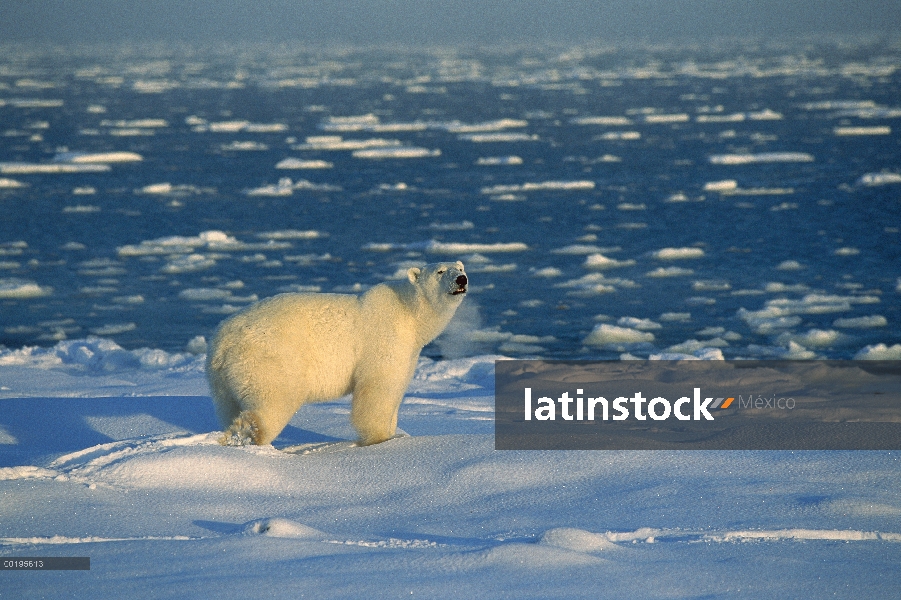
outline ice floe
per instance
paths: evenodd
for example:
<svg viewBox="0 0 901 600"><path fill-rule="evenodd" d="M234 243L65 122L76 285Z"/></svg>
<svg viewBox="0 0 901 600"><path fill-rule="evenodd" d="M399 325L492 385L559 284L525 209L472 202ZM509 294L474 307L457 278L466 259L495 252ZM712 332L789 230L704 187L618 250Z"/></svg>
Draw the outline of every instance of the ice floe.
<svg viewBox="0 0 901 600"><path fill-rule="evenodd" d="M745 154L733 154L713 155L709 157L709 161L713 164L726 165L742 165L766 163L785 163L812 162L815 160L813 156L807 153L799 152L765 152L767 153Z"/></svg>
<svg viewBox="0 0 901 600"><path fill-rule="evenodd" d="M476 164L480 166L514 166L523 164L523 159L518 156L513 155L509 156L487 157L481 157L477 159Z"/></svg>
<svg viewBox="0 0 901 600"><path fill-rule="evenodd" d="M624 327L601 323L594 328L582 342L587 345L600 346L626 344L646 343L653 342L655 338L653 333L629 327Z"/></svg>
<svg viewBox="0 0 901 600"><path fill-rule="evenodd" d="M437 157L441 155L441 151L437 149L430 150L426 148L411 146L396 146L398 147L375 148L355 150L351 153L355 158L374 159L405 159L418 158Z"/></svg>
<svg viewBox="0 0 901 600"><path fill-rule="evenodd" d="M901 360L901 344L896 344L889 346L883 343L867 346L856 353L854 357L855 360Z"/></svg>
<svg viewBox="0 0 901 600"><path fill-rule="evenodd" d="M595 181L585 180L564 180L560 181L528 182L521 184L499 185L483 187L481 191L482 194L504 194L530 192L551 191L568 191L593 190L596 186Z"/></svg>
<svg viewBox="0 0 901 600"><path fill-rule="evenodd" d="M332 162L317 159L309 160L294 158L287 158L282 160L275 165L275 168L280 169L329 169L334 166Z"/></svg>
<svg viewBox="0 0 901 600"><path fill-rule="evenodd" d="M704 257L704 252L701 248L693 247L681 247L679 248L663 248L650 254L651 257L660 260L672 260L695 259Z"/></svg>
<svg viewBox="0 0 901 600"><path fill-rule="evenodd" d="M879 173L869 173L862 175L857 181L855 185L867 187L872 187L893 184L901 184L901 173L887 172L881 172Z"/></svg>
<svg viewBox="0 0 901 600"><path fill-rule="evenodd" d="M50 295L54 291L49 286L42 286L32 281L15 278L0 278L0 299L22 299L37 298Z"/></svg>
<svg viewBox="0 0 901 600"><path fill-rule="evenodd" d="M857 136L890 135L892 131L891 126L843 126L833 128L833 133L837 136Z"/></svg>
<svg viewBox="0 0 901 600"><path fill-rule="evenodd" d="M246 190L245 194L249 196L270 196L275 197L292 196L297 190L320 192L340 191L341 187L330 184L318 184L303 179L295 181L287 177L279 178L278 184L269 184Z"/></svg>

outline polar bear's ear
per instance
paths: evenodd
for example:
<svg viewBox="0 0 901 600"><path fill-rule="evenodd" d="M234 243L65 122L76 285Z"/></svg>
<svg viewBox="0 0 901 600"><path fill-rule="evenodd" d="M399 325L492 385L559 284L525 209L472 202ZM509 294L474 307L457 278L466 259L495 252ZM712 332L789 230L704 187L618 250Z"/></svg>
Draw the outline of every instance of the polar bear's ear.
<svg viewBox="0 0 901 600"><path fill-rule="evenodd" d="M420 269L416 267L412 267L407 271L408 278L411 283L415 283L419 277L421 273Z"/></svg>
<svg viewBox="0 0 901 600"><path fill-rule="evenodd" d="M464 266L462 262L463 261L457 261L456 264L456 268L461 271L465 270L464 269Z"/></svg>

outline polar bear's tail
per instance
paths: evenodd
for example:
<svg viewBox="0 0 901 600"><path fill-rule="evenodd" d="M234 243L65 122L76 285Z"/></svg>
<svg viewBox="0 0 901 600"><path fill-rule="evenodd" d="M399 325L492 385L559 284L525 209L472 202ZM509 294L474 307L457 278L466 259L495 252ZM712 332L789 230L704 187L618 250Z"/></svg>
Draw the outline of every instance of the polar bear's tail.
<svg viewBox="0 0 901 600"><path fill-rule="evenodd" d="M219 440L220 445L238 446L249 445L263 445L263 431L261 427L259 418L255 411L246 410L239 413L232 423Z"/></svg>

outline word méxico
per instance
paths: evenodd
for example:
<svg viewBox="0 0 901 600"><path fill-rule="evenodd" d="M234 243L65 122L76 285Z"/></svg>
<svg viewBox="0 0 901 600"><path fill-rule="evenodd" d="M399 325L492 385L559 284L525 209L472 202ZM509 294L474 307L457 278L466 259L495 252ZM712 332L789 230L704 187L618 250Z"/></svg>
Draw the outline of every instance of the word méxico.
<svg viewBox="0 0 901 600"><path fill-rule="evenodd" d="M524 391L524 421L538 420L542 421L556 420L558 403L561 419L568 421L584 421L607 420L622 421L632 416L637 420L665 420L673 416L679 420L715 420L709 409L726 409L733 402L734 398L719 398L707 397L702 400L701 389L695 387L693 397L681 397L673 403L662 397L656 397L650 400L642 396L641 392L637 392L631 397L617 397L610 402L604 397L590 398L582 398L583 389L576 389L576 397L570 397L566 391L555 401L548 397L541 397L536 400L536 406L533 410L532 389L527 387Z"/></svg>

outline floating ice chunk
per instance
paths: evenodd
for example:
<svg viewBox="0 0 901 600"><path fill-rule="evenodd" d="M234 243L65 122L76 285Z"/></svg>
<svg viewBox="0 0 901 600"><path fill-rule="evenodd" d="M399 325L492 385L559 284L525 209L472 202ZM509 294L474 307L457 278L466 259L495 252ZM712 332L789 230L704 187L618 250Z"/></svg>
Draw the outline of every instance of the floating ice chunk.
<svg viewBox="0 0 901 600"><path fill-rule="evenodd" d="M689 122L690 118L689 115L685 113L680 113L676 114L650 114L645 116L645 123L652 124L668 124Z"/></svg>
<svg viewBox="0 0 901 600"><path fill-rule="evenodd" d="M808 291L809 287L805 284L787 284L779 282L767 282L764 287L764 292L775 293L796 293Z"/></svg>
<svg viewBox="0 0 901 600"><path fill-rule="evenodd" d="M28 281L15 278L0 278L0 299L26 299L42 297L52 294L52 288L45 286L41 286L32 281Z"/></svg>
<svg viewBox="0 0 901 600"><path fill-rule="evenodd" d="M636 261L632 259L622 260L618 260L607 257L600 253L594 253L586 257L583 267L589 269L597 269L599 270L611 268L625 267L634 265Z"/></svg>
<svg viewBox="0 0 901 600"><path fill-rule="evenodd" d="M692 289L695 291L726 291L731 290L731 285L729 282L716 280L701 280L693 282Z"/></svg>
<svg viewBox="0 0 901 600"><path fill-rule="evenodd" d="M452 133L474 133L497 132L507 129L526 127L529 121L507 118L473 124L466 124L458 122L436 123L434 126Z"/></svg>
<svg viewBox="0 0 901 600"><path fill-rule="evenodd" d="M276 164L275 168L280 169L329 169L333 167L333 163L323 160L306 160L294 158L286 158Z"/></svg>
<svg viewBox="0 0 901 600"><path fill-rule="evenodd" d="M618 326L631 328L643 331L662 329L662 325L650 319L645 319L634 317L621 317L617 322Z"/></svg>
<svg viewBox="0 0 901 600"><path fill-rule="evenodd" d="M226 151L265 151L269 149L268 145L260 142L252 141L232 141L232 142L220 146L221 150Z"/></svg>
<svg viewBox="0 0 901 600"><path fill-rule="evenodd" d="M602 323L596 326L582 342L587 345L601 346L613 344L628 344L653 342L655 340L653 333L641 331L633 328L616 326Z"/></svg>
<svg viewBox="0 0 901 600"><path fill-rule="evenodd" d="M857 181L855 185L867 187L872 187L891 184L897 184L901 183L901 173L882 172L880 173L868 173L862 176Z"/></svg>
<svg viewBox="0 0 901 600"><path fill-rule="evenodd" d="M327 233L322 232L315 230L278 230L280 231L262 232L257 234L258 238L270 240L302 240L317 239L327 237Z"/></svg>
<svg viewBox="0 0 901 600"><path fill-rule="evenodd" d="M748 119L756 121L764 121L779 120L783 119L783 115L777 112L770 109L764 109L764 110L753 112L748 112Z"/></svg>
<svg viewBox="0 0 901 600"><path fill-rule="evenodd" d="M734 123L743 122L747 119L747 115L744 113L734 113L730 114L705 114L699 115L694 119L699 123Z"/></svg>
<svg viewBox="0 0 901 600"><path fill-rule="evenodd" d="M568 292L567 295L579 297L590 297L596 295L608 293L616 291L617 287L633 288L638 287L634 281L620 278L609 278L601 273L592 273L576 279L554 285L559 288L576 288L575 291Z"/></svg>
<svg viewBox="0 0 901 600"><path fill-rule="evenodd" d="M738 184L736 180L721 180L723 181L707 182L703 187L703 191L718 192L726 192L733 191L738 189Z"/></svg>
<svg viewBox="0 0 901 600"><path fill-rule="evenodd" d="M504 185L497 185L482 188L481 194L504 194L524 192L547 191L563 191L586 190L594 189L596 185L594 181L584 180L573 180L569 181L558 181L530 182L522 184Z"/></svg>
<svg viewBox="0 0 901 600"><path fill-rule="evenodd" d="M188 255L172 257L165 266L160 269L161 272L169 274L178 274L195 272L207 269L215 265L216 261L212 258L205 255L195 253Z"/></svg>
<svg viewBox="0 0 901 600"><path fill-rule="evenodd" d="M458 139L475 143L498 143L539 141L539 136L534 134L520 133L499 133L481 133L465 134L458 136Z"/></svg>
<svg viewBox="0 0 901 600"><path fill-rule="evenodd" d="M480 157L475 164L482 166L510 166L523 164L523 160L520 156L510 155L512 156L488 157Z"/></svg>
<svg viewBox="0 0 901 600"><path fill-rule="evenodd" d="M128 162L136 162L143 161L143 157L139 153L124 151L89 153L75 152L59 153L54 158L54 162L77 164L102 164Z"/></svg>
<svg viewBox="0 0 901 600"><path fill-rule="evenodd" d="M7 178L0 178L0 189L15 189L25 187L28 185L13 179Z"/></svg>
<svg viewBox="0 0 901 600"><path fill-rule="evenodd" d="M20 98L15 98L5 101L11 106L17 108L58 108L64 106L64 101L55 99L42 99ZM0 101L0 106L3 106L3 101Z"/></svg>
<svg viewBox="0 0 901 600"><path fill-rule="evenodd" d="M901 344L896 344L890 347L883 343L873 345L868 345L856 353L854 357L855 360L901 360Z"/></svg>
<svg viewBox="0 0 901 600"><path fill-rule="evenodd" d="M650 256L659 260L670 260L693 259L704 257L704 252L701 248L693 247L687 247L673 248L664 248L651 253Z"/></svg>
<svg viewBox="0 0 901 600"><path fill-rule="evenodd" d="M813 156L807 153L797 152L771 152L767 153L747 154L735 154L713 155L709 157L709 161L713 164L728 165L742 165L764 163L785 163L812 162L815 160Z"/></svg>
<svg viewBox="0 0 901 600"><path fill-rule="evenodd" d="M486 243L443 242L429 240L405 244L381 243L370 243L363 246L363 250L383 252L402 250L414 250L440 254L495 253L519 252L528 250L528 246L522 242L499 243Z"/></svg>
<svg viewBox="0 0 901 600"><path fill-rule="evenodd" d="M144 118L145 119L121 120L102 120L100 124L101 127L119 128L137 128L141 129L146 128L165 128L169 126L168 122L164 119Z"/></svg>
<svg viewBox="0 0 901 600"><path fill-rule="evenodd" d="M134 191L134 193L156 195L163 195L184 196L194 194L212 193L216 190L212 188L200 188L196 186L188 184L184 184L174 185L167 182L162 183L150 184Z"/></svg>
<svg viewBox="0 0 901 600"><path fill-rule="evenodd" d="M247 196L267 196L276 197L291 196L297 190L303 190L324 192L329 191L341 191L340 187L328 184L318 184L305 180L292 181L292 178L284 177L279 179L278 184L270 184L244 191Z"/></svg>
<svg viewBox="0 0 901 600"><path fill-rule="evenodd" d="M221 250L229 250L243 247L241 242L221 231L213 230L204 232L194 237L172 236L143 241L139 244L122 246L117 249L118 255L128 257L192 253L195 248L204 247Z"/></svg>
<svg viewBox="0 0 901 600"><path fill-rule="evenodd" d="M83 214L88 213L92 213L101 212L101 207L94 205L73 205L71 206L67 206L63 208L62 212L70 214L73 213L79 213Z"/></svg>
<svg viewBox="0 0 901 600"><path fill-rule="evenodd" d="M106 336L115 335L128 332L137 329L137 324L130 322L126 323L108 324L103 326L91 329L92 333L99 336Z"/></svg>
<svg viewBox="0 0 901 600"><path fill-rule="evenodd" d="M641 133L637 131L613 131L604 133L600 137L600 139L606 141L632 141L641 139Z"/></svg>
<svg viewBox="0 0 901 600"><path fill-rule="evenodd" d="M405 159L416 158L437 157L441 155L441 151L438 149L430 150L426 148L410 146L398 146L398 147L364 149L352 151L352 155L356 158L373 159Z"/></svg>
<svg viewBox="0 0 901 600"><path fill-rule="evenodd" d="M749 327L757 333L764 335L769 334L791 328L800 324L802 320L799 316L779 314L779 311L769 311L765 309L760 311L748 311L742 308L738 312L738 316L747 323Z"/></svg>
<svg viewBox="0 0 901 600"><path fill-rule="evenodd" d="M215 301L224 300L232 297L232 291L214 288L187 288L178 293L178 297L184 299L192 301Z"/></svg>
<svg viewBox="0 0 901 600"><path fill-rule="evenodd" d="M797 261L793 260L787 260L780 263L776 268L777 270L792 271L801 270L805 268L802 264Z"/></svg>
<svg viewBox="0 0 901 600"><path fill-rule="evenodd" d="M528 246L522 242L501 243L487 244L479 243L445 242L429 241L421 248L428 252L444 254L481 253L497 253L520 252L528 250Z"/></svg>
<svg viewBox="0 0 901 600"><path fill-rule="evenodd" d="M603 248L593 245L576 244L550 250L553 254L576 255L583 255L597 253L604 251Z"/></svg>
<svg viewBox="0 0 901 600"><path fill-rule="evenodd" d="M633 121L627 117L619 116L588 116L572 119L570 123L578 125L618 126L625 126L632 125Z"/></svg>
<svg viewBox="0 0 901 600"><path fill-rule="evenodd" d="M690 339L666 348L668 352L673 352L677 353L690 354L694 355L698 351L710 348L720 348L730 346L723 338L716 337L711 339L701 341L694 339Z"/></svg>
<svg viewBox="0 0 901 600"><path fill-rule="evenodd" d="M686 276L693 275L695 270L679 267L672 266L674 267L660 267L644 274L646 277L659 278Z"/></svg>
<svg viewBox="0 0 901 600"><path fill-rule="evenodd" d="M558 268L554 267L545 267L537 269L532 272L533 276L540 277L550 278L554 277L558 277L562 275L562 271Z"/></svg>
<svg viewBox="0 0 901 600"><path fill-rule="evenodd" d="M439 231L459 231L470 230L475 227L471 221L465 220L465 221L453 223L438 223L434 222L429 225L427 229Z"/></svg>
<svg viewBox="0 0 901 600"><path fill-rule="evenodd" d="M658 353L649 355L649 360L725 360L721 350L718 348L701 347L691 353L675 352L670 351L662 353Z"/></svg>
<svg viewBox="0 0 901 600"><path fill-rule="evenodd" d="M5 174L58 174L81 173L95 173L111 171L111 167L107 164L81 164L59 163L16 163L0 163L0 173Z"/></svg>
<svg viewBox="0 0 901 600"><path fill-rule="evenodd" d="M890 126L847 126L843 127L835 127L833 130L834 135L839 136L859 136L882 135L890 135L892 130Z"/></svg>
<svg viewBox="0 0 901 600"><path fill-rule="evenodd" d="M860 250L856 248L852 247L843 247L835 250L833 254L837 256L855 256L860 254Z"/></svg>
<svg viewBox="0 0 901 600"><path fill-rule="evenodd" d="M379 138L349 140L345 140L340 136L311 136L306 138L306 143L292 147L293 149L302 150L345 151L352 151L379 148L396 147L404 145L398 140L391 140Z"/></svg>
<svg viewBox="0 0 901 600"><path fill-rule="evenodd" d="M379 117L371 113L368 114L355 116L330 116L324 123L320 124L320 129L327 131L352 132L365 130L380 124Z"/></svg>
<svg viewBox="0 0 901 600"><path fill-rule="evenodd" d="M183 290L178 294L179 298L191 301L224 301L242 303L256 302L259 298L255 293L248 296L240 297L234 296L231 290L227 289L211 288L188 288Z"/></svg>
<svg viewBox="0 0 901 600"><path fill-rule="evenodd" d="M685 312L665 312L660 315L659 318L661 321L670 322L689 322L691 319L691 313Z"/></svg>
<svg viewBox="0 0 901 600"><path fill-rule="evenodd" d="M806 110L855 110L876 108L876 102L869 100L825 100L802 104L802 108Z"/></svg>
<svg viewBox="0 0 901 600"><path fill-rule="evenodd" d="M243 131L251 122L244 120L234 120L232 121L215 122L207 124L207 130L211 132L226 133L235 133Z"/></svg>
<svg viewBox="0 0 901 600"><path fill-rule="evenodd" d="M836 330L809 329L806 333L795 333L787 332L780 334L776 339L776 343L785 344L789 342L794 342L806 348L829 348L841 343L848 338Z"/></svg>
<svg viewBox="0 0 901 600"><path fill-rule="evenodd" d="M878 315L872 315L870 316L865 316L849 318L842 318L836 319L833 323L833 327L852 328L857 328L861 329L866 328L872 328L883 327L887 325L887 320L884 316Z"/></svg>

